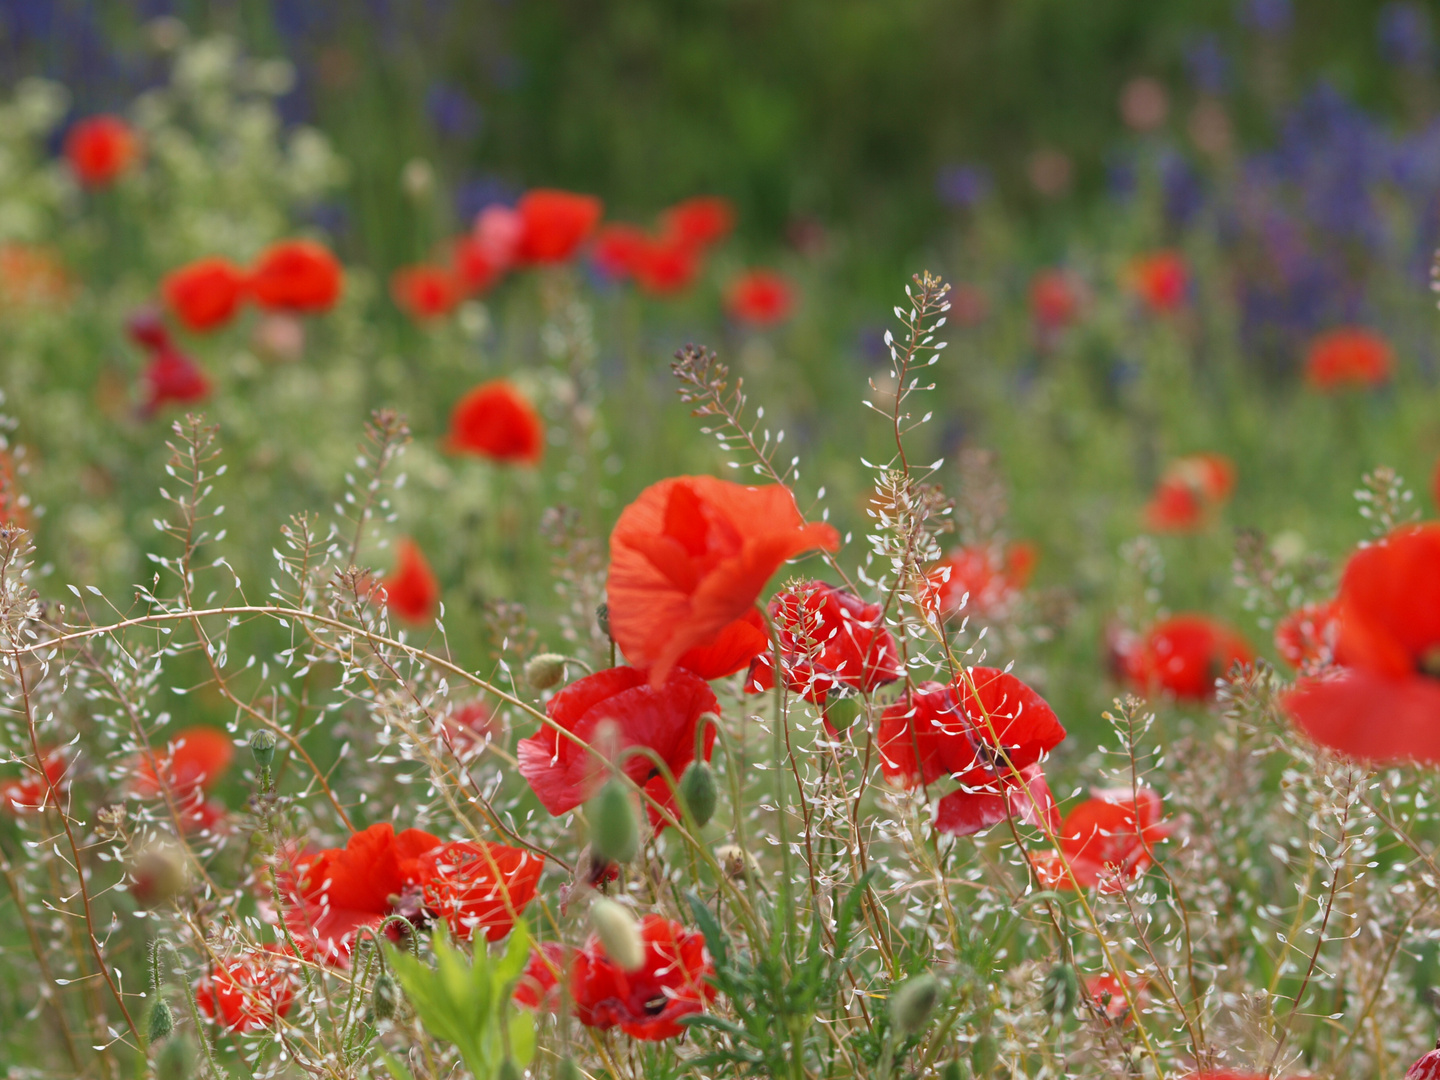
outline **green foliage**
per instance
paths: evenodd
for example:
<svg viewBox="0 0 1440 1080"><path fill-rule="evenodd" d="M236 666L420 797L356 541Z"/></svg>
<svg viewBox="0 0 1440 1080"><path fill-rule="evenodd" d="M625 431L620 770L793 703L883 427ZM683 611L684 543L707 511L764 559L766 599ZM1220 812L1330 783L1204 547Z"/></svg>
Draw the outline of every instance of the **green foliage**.
<svg viewBox="0 0 1440 1080"><path fill-rule="evenodd" d="M387 958L422 1026L437 1038L455 1045L476 1080L497 1080L507 1059L527 1066L533 1056L535 1044L534 1014L526 1010L512 1008L510 998L515 981L523 970L529 954L530 939L523 921L517 921L501 957L491 957L479 942L472 958L451 944L441 929L434 939L435 968L419 959L392 949Z"/></svg>

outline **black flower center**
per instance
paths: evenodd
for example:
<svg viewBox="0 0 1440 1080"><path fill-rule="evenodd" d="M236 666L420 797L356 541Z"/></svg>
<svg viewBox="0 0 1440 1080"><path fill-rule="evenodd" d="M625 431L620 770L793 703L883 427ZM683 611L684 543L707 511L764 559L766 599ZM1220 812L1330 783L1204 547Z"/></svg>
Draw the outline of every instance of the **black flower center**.
<svg viewBox="0 0 1440 1080"><path fill-rule="evenodd" d="M647 1015L654 1016L661 1014L665 1010L668 1000L664 995L660 995L647 1000L644 1005L644 1010Z"/></svg>
<svg viewBox="0 0 1440 1080"><path fill-rule="evenodd" d="M1436 644L1422 652L1417 663L1417 669L1419 673L1433 678L1440 678L1440 644Z"/></svg>

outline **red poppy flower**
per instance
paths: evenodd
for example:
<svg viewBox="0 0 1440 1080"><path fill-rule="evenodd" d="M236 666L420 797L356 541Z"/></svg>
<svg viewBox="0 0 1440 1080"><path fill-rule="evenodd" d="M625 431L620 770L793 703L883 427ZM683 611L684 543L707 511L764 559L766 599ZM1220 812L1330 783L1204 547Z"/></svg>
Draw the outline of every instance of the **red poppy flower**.
<svg viewBox="0 0 1440 1080"><path fill-rule="evenodd" d="M1141 639L1127 637L1112 643L1112 659L1118 671L1138 693L1147 694L1162 689L1182 699L1201 701L1213 697L1217 680L1227 675L1236 662L1249 665L1254 659L1254 652L1244 638L1223 623L1201 614L1182 614L1158 623Z"/></svg>
<svg viewBox="0 0 1440 1080"><path fill-rule="evenodd" d="M286 947L271 943L216 964L195 986L196 1004L200 1012L229 1031L242 1034L271 1027L288 1014L294 999L296 976L293 963L286 958Z"/></svg>
<svg viewBox="0 0 1440 1080"><path fill-rule="evenodd" d="M343 270L338 260L325 246L311 240L293 239L276 243L264 251L252 268L250 287L256 302L264 308L299 313L320 313L332 308L340 296L343 286Z"/></svg>
<svg viewBox="0 0 1440 1080"><path fill-rule="evenodd" d="M542 858L525 850L496 843L457 841L432 848L420 857L418 871L426 910L447 921L454 937L468 941L478 929L488 941L496 941L510 933L515 919L535 897L538 882L544 867Z"/></svg>
<svg viewBox="0 0 1440 1080"><path fill-rule="evenodd" d="M1405 1074L1404 1080L1440 1080L1440 1047L1428 1052L1412 1064Z"/></svg>
<svg viewBox="0 0 1440 1080"><path fill-rule="evenodd" d="M444 316L451 312L461 299L460 284L447 268L425 265L416 265L397 269L391 278L390 288L392 299L399 308L416 321L424 321Z"/></svg>
<svg viewBox="0 0 1440 1080"><path fill-rule="evenodd" d="M1276 627L1275 642L1277 650L1290 665L1298 669L1318 668L1328 664L1333 658L1339 631L1337 604L1335 599L1303 606L1287 614Z"/></svg>
<svg viewBox="0 0 1440 1080"><path fill-rule="evenodd" d="M664 212L662 222L665 234L692 248L706 248L725 238L733 230L736 219L735 209L728 199L714 196L696 196L678 203Z"/></svg>
<svg viewBox="0 0 1440 1080"><path fill-rule="evenodd" d="M630 224L619 223L603 226L597 234L592 254L595 264L604 275L613 280L626 280L633 277L649 243L649 239L643 229Z"/></svg>
<svg viewBox="0 0 1440 1080"><path fill-rule="evenodd" d="M774 595L768 609L777 629L784 680L788 689L823 707L829 691L845 688L867 693L902 676L903 672L894 638L884 625L882 607L823 582L811 581ZM759 693L774 686L773 663L769 651L756 655L746 681L746 692Z"/></svg>
<svg viewBox="0 0 1440 1080"><path fill-rule="evenodd" d="M512 208L499 204L493 204L484 208L475 218L471 234L486 258L502 273L514 265L524 227L519 214Z"/></svg>
<svg viewBox="0 0 1440 1080"><path fill-rule="evenodd" d="M395 569L382 583L386 608L405 620L414 623L426 622L432 618L440 597L440 586L423 553L413 541L405 538L398 543Z"/></svg>
<svg viewBox="0 0 1440 1080"><path fill-rule="evenodd" d="M12 525L28 529L30 518L28 507L29 502L22 492L19 484L16 461L13 453L7 449L0 449L0 525Z"/></svg>
<svg viewBox="0 0 1440 1080"><path fill-rule="evenodd" d="M706 476L669 478L646 489L621 514L612 533L608 584L609 620L612 635L631 663L650 668L655 685L660 685L679 657L691 648L712 644L723 629L751 609L765 584L784 561L815 548L834 550L840 541L834 528L824 523L805 523L785 486L747 487Z"/></svg>
<svg viewBox="0 0 1440 1080"><path fill-rule="evenodd" d="M590 745L600 723L610 720L618 726L620 747L643 746L655 751L677 780L695 757L695 729L702 713L720 713L719 702L705 681L687 670L675 669L659 687L649 683L646 672L632 667L616 667L582 678L555 694L546 705L547 716L560 728ZM550 814L559 816L582 804L598 790L606 775L606 767L595 751L583 748L548 724L516 745L519 770ZM626 759L622 771L659 804L674 812L673 792L648 758L637 754ZM714 726L708 725L703 740L703 758L709 761L715 736ZM646 802L652 820L658 827L662 820L656 809Z"/></svg>
<svg viewBox="0 0 1440 1080"><path fill-rule="evenodd" d="M726 292L726 308L730 315L738 321L759 327L769 327L784 321L791 315L796 302L795 288L785 277L772 270L756 269L744 273L732 281Z"/></svg>
<svg viewBox="0 0 1440 1080"><path fill-rule="evenodd" d="M135 764L134 790L143 798L158 797L165 789L178 794L198 789L208 791L230 767L234 753L233 743L226 733L208 726L193 726L176 733L162 750L140 755Z"/></svg>
<svg viewBox="0 0 1440 1080"><path fill-rule="evenodd" d="M1038 549L1030 542L1017 542L1001 548L996 545L975 545L953 550L929 571L927 576L932 595L927 598L927 609L933 601L933 609L943 618L948 619L962 614L988 618L1004 614L1028 582L1038 558Z"/></svg>
<svg viewBox="0 0 1440 1080"><path fill-rule="evenodd" d="M471 234L457 239L451 249L451 273L466 294L477 295L486 293L498 282L503 273L503 269L483 243Z"/></svg>
<svg viewBox="0 0 1440 1080"><path fill-rule="evenodd" d="M494 715L489 707L481 700L476 699L456 706L445 714L442 723L451 745L461 761L467 762L478 756L498 733Z"/></svg>
<svg viewBox="0 0 1440 1080"><path fill-rule="evenodd" d="M729 624L708 644L688 649L677 661L677 665L707 680L718 679L748 668L753 659L768 648L770 643L764 619L758 609L751 607L741 618Z"/></svg>
<svg viewBox="0 0 1440 1080"><path fill-rule="evenodd" d="M1053 332L1070 325L1079 313L1080 295L1072 275L1065 270L1050 269L1038 272L1031 281L1029 296L1031 316L1037 327L1044 331Z"/></svg>
<svg viewBox="0 0 1440 1080"><path fill-rule="evenodd" d="M1037 861L1037 872L1048 888L1099 887L1102 893L1122 892L1125 883L1139 878L1153 862L1152 847L1172 834L1173 825L1163 820L1163 806L1159 793L1151 788L1140 788L1138 800L1131 789L1099 790L1064 816L1058 834L1064 865L1058 857ZM1066 874L1064 864L1068 864L1070 872Z"/></svg>
<svg viewBox="0 0 1440 1080"><path fill-rule="evenodd" d="M1348 327L1334 330L1320 336L1311 344L1306 358L1305 373L1306 381L1314 390L1325 391L1378 386L1388 381L1393 370L1393 353L1387 341L1375 332L1359 327Z"/></svg>
<svg viewBox="0 0 1440 1080"><path fill-rule="evenodd" d="M211 393L211 383L208 377L188 356L175 349L157 352L148 363L143 378L145 393L144 412L152 414L168 404L187 404L203 400Z"/></svg>
<svg viewBox="0 0 1440 1080"><path fill-rule="evenodd" d="M453 453L470 453L501 462L537 465L544 455L544 424L530 402L511 384L504 380L493 380L476 387L461 398L452 412L449 436L444 448Z"/></svg>
<svg viewBox="0 0 1440 1080"><path fill-rule="evenodd" d="M162 280L161 291L167 306L181 324L194 331L201 332L211 330L228 322L234 317L246 295L247 279L243 270L228 260L217 256L198 259L171 272Z"/></svg>
<svg viewBox="0 0 1440 1080"><path fill-rule="evenodd" d="M639 253L634 269L635 279L642 291L654 296L665 297L677 295L692 286L700 267L700 259L696 248L683 241L666 238L659 240L648 240Z"/></svg>
<svg viewBox="0 0 1440 1080"><path fill-rule="evenodd" d="M1188 532L1200 528L1218 507L1227 501L1234 489L1236 472L1233 462L1222 454L1202 453L1178 458L1168 464L1145 510L1147 527L1158 532Z"/></svg>
<svg viewBox="0 0 1440 1080"><path fill-rule="evenodd" d="M56 748L46 753L42 763L45 773L43 777L29 765L25 764L23 774L19 777L0 784L0 809L19 815L36 811L56 803L51 795L52 786L56 794L62 794L68 786L67 772L70 764L63 750Z"/></svg>
<svg viewBox="0 0 1440 1080"><path fill-rule="evenodd" d="M942 832L966 836L1015 816L1034 824L1044 820L1052 831L1059 827L1059 817L1040 765L1044 756L1065 738L1065 731L1046 701L1015 676L992 668L975 667L948 685L927 681L888 707L883 714L877 739L885 778L911 789L950 775L961 787L939 799L935 826Z"/></svg>
<svg viewBox="0 0 1440 1080"><path fill-rule="evenodd" d="M1440 588L1440 523L1398 528L1382 541L1360 549L1347 562L1336 601L1339 629L1334 658L1339 671L1300 679L1283 701L1291 717L1314 740L1349 757L1382 764L1416 761L1429 764L1440 763Z"/></svg>
<svg viewBox="0 0 1440 1080"><path fill-rule="evenodd" d="M549 189L535 189L524 194L515 207L522 225L516 255L519 262L537 264L556 264L569 260L592 234L599 223L603 210L602 201L596 197Z"/></svg>
<svg viewBox="0 0 1440 1080"><path fill-rule="evenodd" d="M114 115L99 115L79 121L71 127L65 139L64 153L72 170L84 186L94 188L108 186L132 166L138 157L140 148L138 137L125 121Z"/></svg>
<svg viewBox="0 0 1440 1080"><path fill-rule="evenodd" d="M549 1013L558 1012L561 1004L560 981L570 965L575 949L557 942L545 942L534 947L512 995L512 1000L517 1006Z"/></svg>
<svg viewBox="0 0 1440 1080"><path fill-rule="evenodd" d="M638 971L628 972L608 957L597 935L592 935L575 957L571 968L570 987L578 1019L586 1026L605 1029L618 1025L624 1033L639 1040L656 1041L677 1037L686 1031L679 1019L702 1012L717 993L710 981L715 970L702 935L656 914L648 914L640 922L640 934L644 947L644 964Z"/></svg>
<svg viewBox="0 0 1440 1080"><path fill-rule="evenodd" d="M1185 258L1177 251L1162 251L1136 259L1130 266L1130 278L1132 287L1146 305L1155 313L1173 312L1184 304L1189 290L1189 271Z"/></svg>
<svg viewBox="0 0 1440 1080"><path fill-rule="evenodd" d="M1137 1006L1143 1003L1144 983L1139 981L1126 980L1123 984L1113 973L1107 972L1086 978L1086 993L1104 1012L1111 1021L1130 1021L1131 1003L1125 992L1127 987ZM1205 1074L1213 1080L1221 1080L1230 1073Z"/></svg>
<svg viewBox="0 0 1440 1080"><path fill-rule="evenodd" d="M391 824L385 821L352 835L344 848L325 849L299 858L287 884L288 902L284 917L289 928L320 959L343 967L347 964L357 931L364 926L375 927L394 913L416 922L424 918L421 878L422 855L441 844L439 838L415 828L396 834Z"/></svg>

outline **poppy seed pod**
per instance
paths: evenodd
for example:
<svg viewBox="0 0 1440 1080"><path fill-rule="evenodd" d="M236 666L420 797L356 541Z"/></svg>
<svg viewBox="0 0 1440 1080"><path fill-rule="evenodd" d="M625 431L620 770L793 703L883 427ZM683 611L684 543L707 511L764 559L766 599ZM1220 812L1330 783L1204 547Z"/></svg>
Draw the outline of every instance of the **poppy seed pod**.
<svg viewBox="0 0 1440 1080"><path fill-rule="evenodd" d="M599 898L592 905L590 911L591 922L608 957L627 972L638 971L644 964L645 950L636 922L627 910L615 901Z"/></svg>
<svg viewBox="0 0 1440 1080"><path fill-rule="evenodd" d="M1061 963L1053 966L1046 975L1042 989L1042 1004L1046 1012L1052 1016L1059 1017L1069 1013L1078 1004L1080 989L1078 976L1074 968L1067 964Z"/></svg>
<svg viewBox="0 0 1440 1080"><path fill-rule="evenodd" d="M832 695L827 698L824 707L824 718L837 733L848 729L861 714L863 705L859 695L849 694L844 696Z"/></svg>
<svg viewBox="0 0 1440 1080"><path fill-rule="evenodd" d="M155 1046L161 1044L174 1032L174 1015L168 1004L162 998L157 1000L150 1012L148 1023L148 1045Z"/></svg>
<svg viewBox="0 0 1440 1080"><path fill-rule="evenodd" d="M552 653L543 653L533 657L526 662L523 669L523 674L526 681L534 690L541 691L551 689L563 681L565 674L565 657Z"/></svg>
<svg viewBox="0 0 1440 1080"><path fill-rule="evenodd" d="M912 1035L922 1030L939 1000L941 988L938 979L928 971L906 980L895 989L889 999L889 1012L892 1023L903 1035Z"/></svg>
<svg viewBox="0 0 1440 1080"><path fill-rule="evenodd" d="M600 854L613 863L627 863L636 856L639 846L639 837L636 818L626 786L617 779L611 779L605 783L588 806L592 845Z"/></svg>
<svg viewBox="0 0 1440 1080"><path fill-rule="evenodd" d="M372 992L372 1007L376 1018L386 1020L393 1019L397 1014L402 996L401 987L387 969L381 972L374 981Z"/></svg>
<svg viewBox="0 0 1440 1080"><path fill-rule="evenodd" d="M269 769L273 763L276 746L275 736L270 731L261 729L255 732L250 739L250 748L256 764L260 769Z"/></svg>
<svg viewBox="0 0 1440 1080"><path fill-rule="evenodd" d="M703 826L707 824L715 812L717 801L717 787L713 771L707 762L696 760L686 770L681 778L679 787L681 798L698 825Z"/></svg>

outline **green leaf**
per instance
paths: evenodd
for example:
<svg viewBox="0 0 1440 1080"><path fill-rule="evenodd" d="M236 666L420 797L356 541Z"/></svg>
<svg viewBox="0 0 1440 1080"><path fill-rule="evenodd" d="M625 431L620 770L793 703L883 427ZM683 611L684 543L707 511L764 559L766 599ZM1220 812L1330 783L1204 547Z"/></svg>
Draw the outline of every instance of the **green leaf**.
<svg viewBox="0 0 1440 1080"><path fill-rule="evenodd" d="M717 969L728 968L728 947L724 934L711 911L694 891L687 891L685 895L694 915L697 924L705 939L707 947L716 963Z"/></svg>

